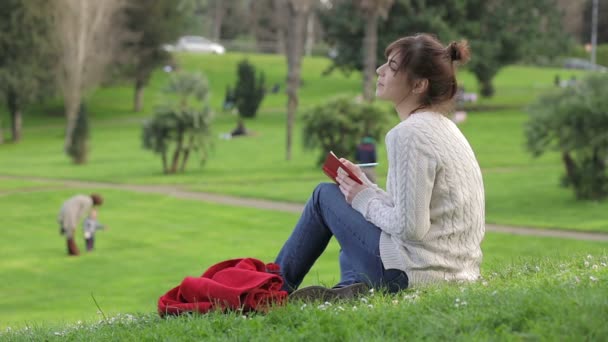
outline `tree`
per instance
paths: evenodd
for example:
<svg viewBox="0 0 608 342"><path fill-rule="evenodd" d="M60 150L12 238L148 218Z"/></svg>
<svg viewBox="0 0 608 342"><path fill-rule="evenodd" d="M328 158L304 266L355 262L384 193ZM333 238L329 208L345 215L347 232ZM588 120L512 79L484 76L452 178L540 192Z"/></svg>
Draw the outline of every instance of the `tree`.
<svg viewBox="0 0 608 342"><path fill-rule="evenodd" d="M482 96L491 96L494 91L492 80L501 68L523 59L529 60L533 57L556 56L562 51L566 51L570 40L564 38L560 28L560 16L554 0L542 0L531 2L524 0L457 0L453 1L431 0L424 1L396 0L386 21L378 30L378 45L385 47L391 42L400 37L421 32L430 32L435 34L444 42L458 38L469 39L473 56L468 68L474 73L480 83ZM338 1L331 7L320 11L320 17L326 32L325 38L327 43L335 47L337 54L327 72L337 69L347 73L356 70L362 71L364 67L361 47L364 39L365 21L351 1ZM378 60L384 60L383 49L378 49Z"/></svg>
<svg viewBox="0 0 608 342"><path fill-rule="evenodd" d="M358 0L358 6L364 15L365 21L365 32L363 41L364 59L363 82L363 98L367 101L371 102L374 98L374 88L376 76L377 61L378 29L378 19L387 17L389 9L393 4L393 0Z"/></svg>
<svg viewBox="0 0 608 342"><path fill-rule="evenodd" d="M321 165L329 151L333 151L336 155L353 159L357 145L364 136L369 136L379 140L389 122L387 112L380 107L367 103L363 104L355 102L353 99L345 97L337 97L308 110L302 115L303 129L303 145L307 150L318 149L320 154L316 164Z"/></svg>
<svg viewBox="0 0 608 342"><path fill-rule="evenodd" d="M161 155L164 173L167 174L185 171L186 165L192 152L198 152L202 164L206 161L208 152L211 142L211 128L212 114L207 104L208 86L206 79L202 75L194 74L177 73L172 75L167 86L164 90L171 100L164 105L156 108L154 117L143 124L142 139L144 148ZM169 165L169 154L173 145L173 154Z"/></svg>
<svg viewBox="0 0 608 342"><path fill-rule="evenodd" d="M124 14L124 8L129 3L125 0L84 1L77 0L53 0L54 33L58 47L59 58L58 73L60 87L64 98L66 119L65 146L66 152L71 144L71 139L77 118L77 114L83 98L99 84L104 77L107 66L125 52L126 41L134 39L133 35L126 29Z"/></svg>
<svg viewBox="0 0 608 342"><path fill-rule="evenodd" d="M17 142L22 138L22 116L24 111L29 104L50 93L53 75L51 71L55 61L55 55L50 44L48 33L51 24L48 16L49 2L41 0L26 1L14 0L4 0L0 4L0 100L7 105L11 121L12 141Z"/></svg>
<svg viewBox="0 0 608 342"><path fill-rule="evenodd" d="M291 160L293 128L295 121L295 117L298 104L298 89L300 84L301 72L301 63L303 52L304 38L306 19L314 4L314 0L275 0L276 6L285 20L280 23L285 26L281 27L287 33L285 42L286 46L286 54L288 67L287 90L288 99L287 108L286 160Z"/></svg>
<svg viewBox="0 0 608 342"><path fill-rule="evenodd" d="M457 24L460 33L469 40L473 56L468 67L476 77L480 85L480 92L483 97L491 97L494 93L493 79L502 67L533 56L548 56L557 55L562 51L567 51L566 46L570 41L564 38L561 29L561 18L554 0L542 0L531 2L524 0L467 0L465 20Z"/></svg>
<svg viewBox="0 0 608 342"><path fill-rule="evenodd" d="M140 111L143 104L143 89L148 83L152 73L156 68L170 62L172 56L162 49L162 45L176 41L189 22L189 14L192 9L191 1L159 0L132 0L131 5L126 10L129 30L139 35L139 39L135 41L129 41L126 46L134 53L131 74L134 79L134 111Z"/></svg>
<svg viewBox="0 0 608 342"><path fill-rule="evenodd" d="M376 67L384 62L384 48L393 41L401 37L421 32L433 32L439 37L445 40L456 38L459 36L449 24L465 12L459 1L453 1L447 2L439 0L418 1L404 0L395 0L384 22L378 26L376 57L374 72ZM363 71L365 59L371 59L361 47L365 45L366 20L356 3L349 1L334 1L332 6L322 8L319 12L319 18L325 31L324 39L337 53L332 59L332 64L325 72L330 73L337 69L346 74L356 70Z"/></svg>
<svg viewBox="0 0 608 342"><path fill-rule="evenodd" d="M234 92L234 97L240 118L238 124L243 125L242 118L254 118L265 95L265 85L264 74L260 73L256 79L256 70L254 66L245 59L238 64L237 69L238 73L237 82Z"/></svg>
<svg viewBox="0 0 608 342"><path fill-rule="evenodd" d="M608 89L608 76L599 74L589 77L578 84L540 97L529 109L530 118L526 126L527 148L535 156L539 156L548 151L554 150L560 152L566 173L563 179L563 185L573 187L577 198L598 200L608 197L608 99L605 95L605 89Z"/></svg>

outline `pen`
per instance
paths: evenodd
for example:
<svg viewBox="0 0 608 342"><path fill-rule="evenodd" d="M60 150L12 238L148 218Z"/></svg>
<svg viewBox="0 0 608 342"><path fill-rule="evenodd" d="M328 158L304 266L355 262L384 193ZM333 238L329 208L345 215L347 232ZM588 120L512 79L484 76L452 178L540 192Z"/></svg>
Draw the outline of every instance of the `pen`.
<svg viewBox="0 0 608 342"><path fill-rule="evenodd" d="M369 167L376 166L379 164L377 163L364 163L360 164L356 164L357 166L362 167Z"/></svg>

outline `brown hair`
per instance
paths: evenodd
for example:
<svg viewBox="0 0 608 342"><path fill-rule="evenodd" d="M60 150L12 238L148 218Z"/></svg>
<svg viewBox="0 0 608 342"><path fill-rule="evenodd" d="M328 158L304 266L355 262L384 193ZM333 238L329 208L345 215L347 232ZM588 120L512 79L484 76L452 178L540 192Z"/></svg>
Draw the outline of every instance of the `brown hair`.
<svg viewBox="0 0 608 342"><path fill-rule="evenodd" d="M93 205L98 206L102 205L103 203L103 197L101 195L97 194L93 193L95 194L91 194L90 196L93 201Z"/></svg>
<svg viewBox="0 0 608 342"><path fill-rule="evenodd" d="M401 57L397 71L401 71L406 72L409 77L411 83L417 79L428 79L428 87L422 103L422 107L433 105L441 104L452 99L456 93L457 87L454 62L458 62L463 65L468 60L470 55L467 41L452 42L446 47L434 36L426 33L422 33L396 40L387 47L385 51L385 56L387 57L396 51Z"/></svg>

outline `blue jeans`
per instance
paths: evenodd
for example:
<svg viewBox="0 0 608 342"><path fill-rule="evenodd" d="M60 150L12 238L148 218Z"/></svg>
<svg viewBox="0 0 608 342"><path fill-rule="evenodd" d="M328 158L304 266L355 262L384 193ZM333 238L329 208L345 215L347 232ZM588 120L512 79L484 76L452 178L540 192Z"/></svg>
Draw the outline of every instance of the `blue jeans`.
<svg viewBox="0 0 608 342"><path fill-rule="evenodd" d="M316 187L291 235L282 248L275 262L279 265L285 282L283 289L289 292L295 291L315 262L325 249L333 235L335 236L341 248L339 255L341 278L337 287L363 282L375 288L382 288L392 293L408 287L408 278L404 271L393 269L385 270L380 257L379 243L381 231L377 226L368 221L347 202L336 184L322 183Z"/></svg>

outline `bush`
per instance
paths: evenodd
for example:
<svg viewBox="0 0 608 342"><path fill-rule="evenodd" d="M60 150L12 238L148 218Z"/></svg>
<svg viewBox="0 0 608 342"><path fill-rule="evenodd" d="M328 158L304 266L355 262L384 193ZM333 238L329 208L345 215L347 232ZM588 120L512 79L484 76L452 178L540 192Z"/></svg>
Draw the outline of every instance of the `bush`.
<svg viewBox="0 0 608 342"><path fill-rule="evenodd" d="M206 102L208 87L205 77L195 74L180 74L172 75L165 92L169 94L177 95L177 98L160 107L156 108L154 117L144 123L142 133L143 147L161 155L164 173L175 173L179 170L183 172L189 159L191 152L198 152L202 164L206 161L211 141L211 128L212 114ZM169 165L168 155L173 145L173 154Z"/></svg>
<svg viewBox="0 0 608 342"><path fill-rule="evenodd" d="M234 90L234 97L238 111L240 116L246 118L254 118L265 94L264 84L265 84L264 74L260 73L256 81L256 68L245 59L238 64L238 77L236 86Z"/></svg>
<svg viewBox="0 0 608 342"><path fill-rule="evenodd" d="M380 139L389 121L387 112L378 106L366 103L357 103L354 99L343 97L338 97L323 104L310 109L302 115L304 148L309 150L316 149L321 150L317 162L320 166L324 161L327 153L331 150L339 157L349 158L353 160L357 145L363 136L370 136L376 140Z"/></svg>
<svg viewBox="0 0 608 342"><path fill-rule="evenodd" d="M608 196L608 176L606 166L608 159L608 98L604 92L608 87L608 75L592 75L574 86L542 96L529 108L530 119L526 126L527 146L534 156L539 156L550 149L560 152L566 173L563 179L563 186L573 186L577 199L591 199L598 200Z"/></svg>
<svg viewBox="0 0 608 342"><path fill-rule="evenodd" d="M72 132L71 143L67 149L67 153L72 159L76 164L85 164L88 151L89 126L88 121L88 117L85 105L81 104L77 117L76 121L75 126Z"/></svg>

